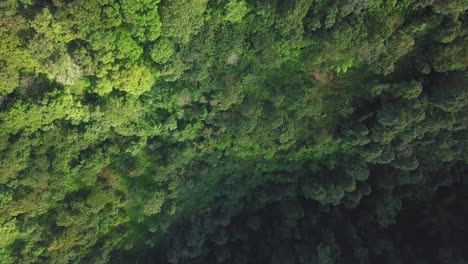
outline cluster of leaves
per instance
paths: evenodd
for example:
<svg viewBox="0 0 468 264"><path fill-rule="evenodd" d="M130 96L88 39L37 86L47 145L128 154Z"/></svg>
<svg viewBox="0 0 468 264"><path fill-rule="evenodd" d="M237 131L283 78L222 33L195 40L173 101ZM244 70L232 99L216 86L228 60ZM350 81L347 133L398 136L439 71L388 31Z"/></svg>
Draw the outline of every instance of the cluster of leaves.
<svg viewBox="0 0 468 264"><path fill-rule="evenodd" d="M375 201L379 203L386 200L379 191L375 191L360 204L358 208L350 209L345 205L333 206L319 204L313 201L295 196L293 186L281 186L294 192L283 192L279 200L264 204L254 196L250 196L244 205L230 203L226 206L240 206L244 208L227 220L220 220L221 213L229 213L219 206L196 214L179 227L179 235L168 240L164 251L151 251L132 259L142 263L166 263L166 255L172 263L290 263L390 263L464 263L467 257L465 237L468 231L463 224L467 219L466 198L466 175L463 184L459 182L451 187L443 187L436 192L431 188L412 189L418 196L404 199L405 208L398 218L398 223L385 229L376 220L379 216L375 208ZM266 195L275 185L267 185L257 190L257 194ZM456 174L465 167L458 164L451 173Z"/></svg>
<svg viewBox="0 0 468 264"><path fill-rule="evenodd" d="M126 263L136 260L163 263L357 263L433 261L451 263L468 260L461 241L466 231L449 224L466 218L437 211L437 215L450 222L424 222L414 215L398 215L406 208L432 218L433 202L442 199L439 188L456 184L456 199L446 202L466 214L462 206L467 161L468 63L467 1L460 0L344 1L178 0L53 0L8 0L0 3L0 238L0 263ZM437 253L422 256L432 245L420 245L400 234L408 228L404 219L421 225L421 231L436 229Z"/></svg>

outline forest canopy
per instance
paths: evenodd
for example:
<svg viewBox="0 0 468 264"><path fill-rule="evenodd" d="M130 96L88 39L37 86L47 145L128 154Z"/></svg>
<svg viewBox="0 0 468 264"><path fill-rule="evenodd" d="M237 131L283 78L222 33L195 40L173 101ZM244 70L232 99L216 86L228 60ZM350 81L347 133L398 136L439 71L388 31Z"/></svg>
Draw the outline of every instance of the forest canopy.
<svg viewBox="0 0 468 264"><path fill-rule="evenodd" d="M0 263L263 263L286 264L377 263L468 264L468 131L468 1L462 0L114 0L5 0L0 1Z"/></svg>

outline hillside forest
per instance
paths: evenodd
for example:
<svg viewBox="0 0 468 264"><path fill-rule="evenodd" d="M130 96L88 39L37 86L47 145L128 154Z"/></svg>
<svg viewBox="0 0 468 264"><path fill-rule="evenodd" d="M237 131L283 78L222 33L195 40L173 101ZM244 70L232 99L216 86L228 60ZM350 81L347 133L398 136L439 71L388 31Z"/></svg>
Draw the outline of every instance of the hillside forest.
<svg viewBox="0 0 468 264"><path fill-rule="evenodd" d="M263 264L370 264L374 263L449 264L468 264L468 1L461 0L1 0L0 5L0 264L46 263L80 263Z"/></svg>

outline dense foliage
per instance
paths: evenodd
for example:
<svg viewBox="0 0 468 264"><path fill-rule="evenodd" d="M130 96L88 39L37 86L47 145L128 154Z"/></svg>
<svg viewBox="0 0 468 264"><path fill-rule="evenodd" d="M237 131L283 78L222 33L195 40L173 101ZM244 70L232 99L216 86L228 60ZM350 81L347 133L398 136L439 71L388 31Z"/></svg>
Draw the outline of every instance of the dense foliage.
<svg viewBox="0 0 468 264"><path fill-rule="evenodd" d="M128 0L4 0L0 2L0 263L394 263L468 263L468 150L468 17L466 0Z"/></svg>

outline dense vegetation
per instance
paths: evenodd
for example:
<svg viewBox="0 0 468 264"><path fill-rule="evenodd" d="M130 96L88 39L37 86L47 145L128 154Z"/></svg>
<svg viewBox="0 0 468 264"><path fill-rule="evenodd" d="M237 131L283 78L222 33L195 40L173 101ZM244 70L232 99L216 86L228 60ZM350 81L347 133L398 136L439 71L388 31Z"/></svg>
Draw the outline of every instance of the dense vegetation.
<svg viewBox="0 0 468 264"><path fill-rule="evenodd" d="M58 0L0 0L0 263L320 263L468 263L468 132L468 1L464 0Z"/></svg>

